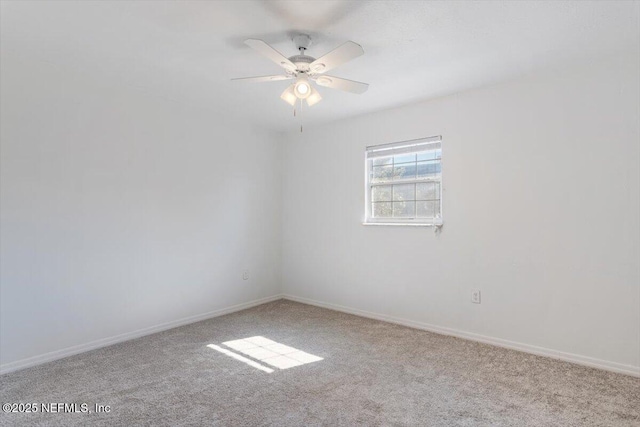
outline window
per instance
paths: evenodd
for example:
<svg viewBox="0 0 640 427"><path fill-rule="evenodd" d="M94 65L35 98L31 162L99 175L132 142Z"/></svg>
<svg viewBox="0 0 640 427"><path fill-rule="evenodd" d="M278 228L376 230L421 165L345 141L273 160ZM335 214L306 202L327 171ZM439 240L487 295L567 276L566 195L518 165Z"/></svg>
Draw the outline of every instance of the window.
<svg viewBox="0 0 640 427"><path fill-rule="evenodd" d="M366 147L366 171L365 224L414 225L441 226L442 220L441 136Z"/></svg>

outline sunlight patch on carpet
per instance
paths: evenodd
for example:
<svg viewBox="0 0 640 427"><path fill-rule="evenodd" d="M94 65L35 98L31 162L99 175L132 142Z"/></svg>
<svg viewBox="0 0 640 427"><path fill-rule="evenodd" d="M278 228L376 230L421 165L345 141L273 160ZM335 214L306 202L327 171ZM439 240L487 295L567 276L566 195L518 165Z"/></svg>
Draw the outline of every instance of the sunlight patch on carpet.
<svg viewBox="0 0 640 427"><path fill-rule="evenodd" d="M322 358L286 345L279 343L261 336L252 337L224 342L222 344L236 352L221 347L213 344L207 346L263 371L271 373L274 370L256 362L258 361L282 370L323 360ZM243 355L235 353L240 351Z"/></svg>
<svg viewBox="0 0 640 427"><path fill-rule="evenodd" d="M220 347L214 344L210 344L206 347L208 347L227 355L235 359L243 362L255 368L259 369L268 373L272 373L274 370L270 368L264 366L254 361L244 357L236 353Z"/></svg>

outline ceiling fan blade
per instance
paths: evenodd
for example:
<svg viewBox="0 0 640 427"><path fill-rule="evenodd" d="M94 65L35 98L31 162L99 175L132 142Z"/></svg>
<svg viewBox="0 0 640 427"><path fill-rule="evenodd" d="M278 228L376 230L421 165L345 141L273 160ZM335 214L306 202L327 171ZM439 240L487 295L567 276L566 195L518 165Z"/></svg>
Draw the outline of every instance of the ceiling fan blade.
<svg viewBox="0 0 640 427"><path fill-rule="evenodd" d="M263 40L255 39L248 39L243 42L255 50L275 63L286 69L290 71L296 71L296 66L291 61L265 42Z"/></svg>
<svg viewBox="0 0 640 427"><path fill-rule="evenodd" d="M348 41L337 48L312 62L309 67L312 73L323 73L364 54L363 48L358 44L352 41Z"/></svg>
<svg viewBox="0 0 640 427"><path fill-rule="evenodd" d="M332 76L323 75L314 79L318 85L331 88L354 93L359 94L365 93L369 85L366 83L359 82Z"/></svg>
<svg viewBox="0 0 640 427"><path fill-rule="evenodd" d="M288 80L293 78L293 76L281 75L274 75L270 76L251 77L239 78L235 78L230 80L234 81L259 82L277 81Z"/></svg>

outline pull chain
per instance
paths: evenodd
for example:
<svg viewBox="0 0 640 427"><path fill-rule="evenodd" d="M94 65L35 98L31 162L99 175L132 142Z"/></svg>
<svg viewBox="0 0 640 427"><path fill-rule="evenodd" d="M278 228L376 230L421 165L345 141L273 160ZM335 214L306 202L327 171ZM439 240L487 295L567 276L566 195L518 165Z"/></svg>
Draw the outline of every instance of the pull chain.
<svg viewBox="0 0 640 427"><path fill-rule="evenodd" d="M302 109L303 101L304 100L300 99L300 119L301 123L300 130L301 134L303 132L302 117Z"/></svg>
<svg viewBox="0 0 640 427"><path fill-rule="evenodd" d="M303 100L301 99L298 100L300 101L299 110L301 123L300 130L301 134L303 132L302 119L302 108ZM297 117L298 109L297 109L295 104L294 103L293 112L293 116L296 117Z"/></svg>

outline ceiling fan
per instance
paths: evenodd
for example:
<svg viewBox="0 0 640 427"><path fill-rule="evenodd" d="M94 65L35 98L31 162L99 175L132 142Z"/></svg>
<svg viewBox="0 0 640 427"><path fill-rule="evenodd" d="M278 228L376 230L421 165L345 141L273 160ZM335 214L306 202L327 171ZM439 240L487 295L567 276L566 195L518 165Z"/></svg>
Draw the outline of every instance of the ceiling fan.
<svg viewBox="0 0 640 427"><path fill-rule="evenodd" d="M245 39L246 44L284 69L284 74L258 77L237 78L231 80L253 82L261 82L291 80L295 80L281 95L281 99L293 106L299 101L305 100L309 106L313 106L323 98L310 82L315 82L317 85L359 94L364 93L368 88L368 84L327 75L324 73L365 53L362 47L353 41L348 41L325 55L317 59L304 54L311 43L310 35L301 34L294 37L293 41L301 54L287 58L261 39Z"/></svg>

